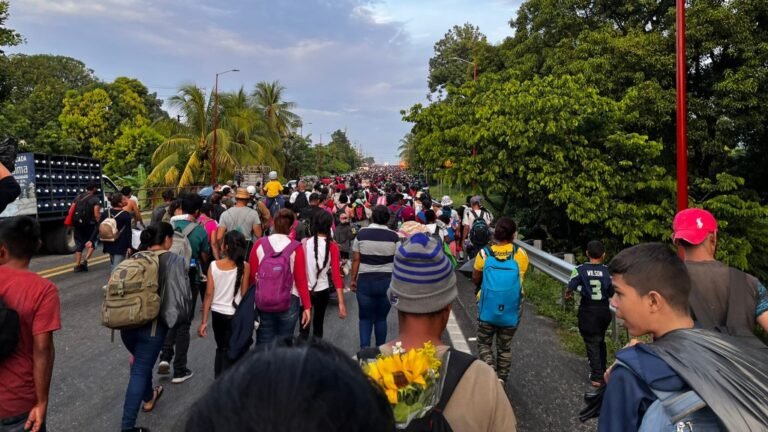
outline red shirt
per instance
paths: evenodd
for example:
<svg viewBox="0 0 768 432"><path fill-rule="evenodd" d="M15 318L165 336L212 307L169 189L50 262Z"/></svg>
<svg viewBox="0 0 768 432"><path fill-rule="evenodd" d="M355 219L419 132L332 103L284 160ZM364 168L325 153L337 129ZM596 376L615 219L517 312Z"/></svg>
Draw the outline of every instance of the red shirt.
<svg viewBox="0 0 768 432"><path fill-rule="evenodd" d="M19 342L15 352L0 364L0 418L12 417L28 412L37 403L33 372L33 336L55 331L61 329L60 302L57 287L51 282L29 271L17 270L0 266L0 296L7 307L14 310L19 314L21 330Z"/></svg>

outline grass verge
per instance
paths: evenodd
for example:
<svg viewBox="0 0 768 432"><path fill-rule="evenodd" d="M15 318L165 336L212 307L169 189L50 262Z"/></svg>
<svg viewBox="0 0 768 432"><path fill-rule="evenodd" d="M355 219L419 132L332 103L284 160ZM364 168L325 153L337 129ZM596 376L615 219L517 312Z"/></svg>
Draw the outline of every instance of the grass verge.
<svg viewBox="0 0 768 432"><path fill-rule="evenodd" d="M526 300L536 306L537 314L554 319L557 324L558 333L561 343L566 350L580 356L586 356L585 346L578 330L578 321L576 312L577 304L573 302L567 302L564 308L560 303L562 294L563 284L553 279L540 271L533 271L526 275L525 286ZM623 347L629 340L626 330L618 325L618 343L613 343L612 327L609 327L606 337L606 342L608 354L608 364L613 363L615 352Z"/></svg>

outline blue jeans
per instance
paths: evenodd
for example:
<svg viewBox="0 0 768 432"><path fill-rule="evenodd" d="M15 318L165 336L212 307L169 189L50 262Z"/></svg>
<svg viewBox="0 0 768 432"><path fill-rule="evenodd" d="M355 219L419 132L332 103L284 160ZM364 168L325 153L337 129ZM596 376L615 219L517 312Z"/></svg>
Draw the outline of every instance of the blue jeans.
<svg viewBox="0 0 768 432"><path fill-rule="evenodd" d="M26 413L21 415L9 418L0 419L0 432L24 432L28 431L24 427L30 413ZM46 432L46 426L45 421L40 428L40 432Z"/></svg>
<svg viewBox="0 0 768 432"><path fill-rule="evenodd" d="M110 257L110 261L111 267L109 271L114 272L115 268L123 261L125 260L126 256L126 255L111 254Z"/></svg>
<svg viewBox="0 0 768 432"><path fill-rule="evenodd" d="M369 347L371 343L371 332L374 331L376 339L377 346L383 345L386 341L387 327L387 318L391 305L387 293L391 279L390 273L385 276L360 274L357 283L357 297L359 313L359 322L360 344L361 348Z"/></svg>
<svg viewBox="0 0 768 432"><path fill-rule="evenodd" d="M151 401L153 396L153 388L152 384L153 368L165 340L169 328L163 323L158 320L155 335L151 337L152 323L143 326L135 329L121 330L121 338L125 346L133 356L133 363L131 367L129 380L124 403L122 425L122 430L134 428L141 403Z"/></svg>
<svg viewBox="0 0 768 432"><path fill-rule="evenodd" d="M256 345L261 346L270 344L274 341L293 336L295 332L296 327L301 311L301 305L298 296L291 295L291 303L288 311L279 313L271 313L258 311L260 324L257 331L257 338Z"/></svg>

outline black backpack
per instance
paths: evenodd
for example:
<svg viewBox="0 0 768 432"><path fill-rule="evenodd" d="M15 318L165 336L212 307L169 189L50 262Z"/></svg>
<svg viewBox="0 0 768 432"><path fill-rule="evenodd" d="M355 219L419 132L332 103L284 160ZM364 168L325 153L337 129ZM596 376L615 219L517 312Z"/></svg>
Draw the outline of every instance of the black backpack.
<svg viewBox="0 0 768 432"><path fill-rule="evenodd" d="M340 215L345 214L348 206L348 204L342 204L341 208L340 206L335 206L334 219L334 221L336 225L340 225Z"/></svg>
<svg viewBox="0 0 768 432"><path fill-rule="evenodd" d="M485 219L486 210L481 210L479 215L473 210L470 211L474 217L474 220L469 232L470 243L479 249L489 244L491 239L491 233L487 222Z"/></svg>
<svg viewBox="0 0 768 432"><path fill-rule="evenodd" d="M75 209L73 217L73 221L78 225L91 224L94 220L94 216L93 207L94 206L90 205L92 196L90 193L86 193L78 198L75 205Z"/></svg>
<svg viewBox="0 0 768 432"><path fill-rule="evenodd" d="M404 430L408 432L454 432L443 413L455 390L464 374L471 365L477 359L472 355L450 348L449 351L449 361L446 369L442 392L439 401L425 417L414 420ZM374 360L381 352L378 347L362 349L357 355L358 360Z"/></svg>
<svg viewBox="0 0 768 432"><path fill-rule="evenodd" d="M19 341L20 333L20 319L18 314L15 310L11 309L0 299L0 363L7 358L14 352Z"/></svg>
<svg viewBox="0 0 768 432"><path fill-rule="evenodd" d="M299 192L294 202L291 207L291 208L297 215L301 213L305 208L309 207L309 203L305 192Z"/></svg>

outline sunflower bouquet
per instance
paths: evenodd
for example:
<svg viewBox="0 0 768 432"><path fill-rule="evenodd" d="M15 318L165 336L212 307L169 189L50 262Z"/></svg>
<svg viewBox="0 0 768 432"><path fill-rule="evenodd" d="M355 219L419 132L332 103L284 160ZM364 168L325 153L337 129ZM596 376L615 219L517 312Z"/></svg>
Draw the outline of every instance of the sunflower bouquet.
<svg viewBox="0 0 768 432"><path fill-rule="evenodd" d="M364 362L362 366L365 373L382 388L393 408L395 420L398 428L403 430L412 420L424 417L437 403L442 390L441 369L443 362L438 358L435 346L430 342L425 343L423 347L406 351L398 341L393 347L391 355L379 355L375 360Z"/></svg>

